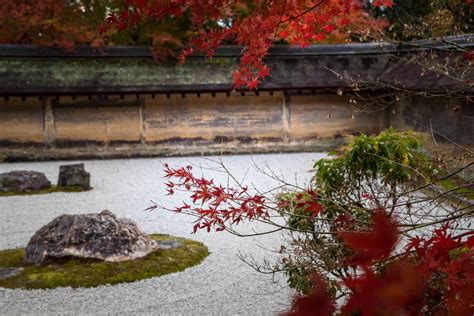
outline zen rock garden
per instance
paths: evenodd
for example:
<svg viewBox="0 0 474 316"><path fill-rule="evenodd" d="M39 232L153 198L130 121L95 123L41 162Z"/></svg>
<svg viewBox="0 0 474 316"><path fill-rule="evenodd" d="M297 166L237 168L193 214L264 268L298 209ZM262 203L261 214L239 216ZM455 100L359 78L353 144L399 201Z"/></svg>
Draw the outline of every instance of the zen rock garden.
<svg viewBox="0 0 474 316"><path fill-rule="evenodd" d="M73 287L92 287L104 284L113 284L134 281L180 271L199 263L209 254L207 248L201 243L185 239L156 234L150 235L144 233L133 220L118 217L107 209L99 213L85 214L65 214L58 216L38 230L31 238L25 248L0 251L0 287L33 289L38 288ZM53 186L44 173L33 171L13 171L0 174L0 196L37 194L56 192L74 192L90 190L90 175L82 164L60 165L57 185Z"/></svg>
<svg viewBox="0 0 474 316"><path fill-rule="evenodd" d="M110 211L106 210L99 213L71 215L60 215L37 231L30 240L25 249L17 249L0 251L0 287L21 288L52 288L60 286L85 287L133 281L179 271L199 263L209 254L207 248L201 243L180 238L174 238L164 235L148 235L139 229L136 223L130 219L118 218Z"/></svg>
<svg viewBox="0 0 474 316"><path fill-rule="evenodd" d="M91 190L90 181L90 174L85 170L83 162L80 164L64 165L60 166L58 181L56 186L53 185L42 172L19 170L0 174L0 196L38 194L56 192L77 192Z"/></svg>

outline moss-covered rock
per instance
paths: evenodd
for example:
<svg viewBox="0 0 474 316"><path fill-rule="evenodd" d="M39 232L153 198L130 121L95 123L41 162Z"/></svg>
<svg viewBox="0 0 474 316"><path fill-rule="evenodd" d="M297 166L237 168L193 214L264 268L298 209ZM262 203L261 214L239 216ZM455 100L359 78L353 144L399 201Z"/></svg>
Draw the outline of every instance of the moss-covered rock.
<svg viewBox="0 0 474 316"><path fill-rule="evenodd" d="M5 173L0 173L0 192L8 192L17 191L21 192L34 191L39 191L47 188L51 185L50 181L46 178L45 174L40 172L35 171L21 170L16 170Z"/></svg>
<svg viewBox="0 0 474 316"><path fill-rule="evenodd" d="M40 289L62 287L93 287L105 284L114 284L126 282L131 282L181 271L187 268L201 263L209 254L208 249L201 243L182 238L156 234L150 236L154 239L162 241L171 240L177 240L183 243L181 247L170 249L162 249L154 252L143 258L120 262L109 262L71 258L39 265L29 265L23 262L24 249L16 249L0 251L0 268L24 268L14 276L0 280L0 287L31 289Z"/></svg>

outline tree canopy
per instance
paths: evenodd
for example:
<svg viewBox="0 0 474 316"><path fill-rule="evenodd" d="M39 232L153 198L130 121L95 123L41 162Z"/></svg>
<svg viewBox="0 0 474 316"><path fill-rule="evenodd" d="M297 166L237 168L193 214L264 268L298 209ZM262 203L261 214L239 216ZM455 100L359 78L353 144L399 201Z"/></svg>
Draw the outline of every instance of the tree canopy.
<svg viewBox="0 0 474 316"><path fill-rule="evenodd" d="M354 40L363 41L383 38L408 39L472 31L472 0L424 0L420 1L390 0L279 0L272 1L224 0L213 1L195 0L80 0L73 1L56 0L0 0L3 9L0 13L0 44L32 44L56 46L72 51L77 44L86 44L96 47L104 45L151 45L156 58L164 58L180 51L178 58L182 64L186 57L198 51L212 57L216 48L224 44L234 44L242 47L242 55L239 68L234 74L234 86L255 89L264 78L270 75L270 70L264 61L270 47L277 43L287 43L293 46L305 47L317 43L339 43Z"/></svg>

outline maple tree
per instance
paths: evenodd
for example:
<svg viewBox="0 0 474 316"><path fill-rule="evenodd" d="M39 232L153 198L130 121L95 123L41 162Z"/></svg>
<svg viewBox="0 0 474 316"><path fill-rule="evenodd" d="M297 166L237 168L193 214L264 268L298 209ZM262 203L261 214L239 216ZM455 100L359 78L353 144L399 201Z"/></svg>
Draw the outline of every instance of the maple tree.
<svg viewBox="0 0 474 316"><path fill-rule="evenodd" d="M375 213L373 228L369 231L344 233L340 236L356 254L350 264L363 271L358 275L345 278L341 281L350 291L349 297L340 309L341 315L352 315L356 313L362 315L471 315L474 311L474 252L473 247L474 233L465 234L469 237L462 242L461 237L455 238L448 233L448 224L434 230L434 235L429 238L413 237L399 258L387 264L382 271L375 271L370 263L385 259L394 249L398 241L397 224L382 213ZM319 275L312 275L312 288L307 296L296 296L294 303L294 308L288 315L309 315L317 311L317 315L332 315L336 309L335 301L327 294L327 284Z"/></svg>
<svg viewBox="0 0 474 316"><path fill-rule="evenodd" d="M172 209L155 204L149 210L158 208L191 215L196 218L193 234L199 230L238 233L236 228L241 222L258 221L273 225L275 229L266 233L289 231L294 241L281 249L283 259L275 271L286 271L290 285L301 293L295 297L293 307L288 313L292 315L331 315L335 313L369 315L471 315L474 310L474 231L467 229L464 221L469 221L473 214L472 207L461 204L443 210L439 200L445 193L433 197L419 196L419 192L450 176L444 173L422 153L419 140L412 133L389 130L375 137L361 136L355 139L347 151L335 158L318 160L316 176L311 187L280 194L274 197L255 192L233 178L237 186L224 186L206 178L196 176L191 166L174 168L164 164L167 191L170 196L180 191L189 193L189 202ZM433 213L433 204L437 211Z"/></svg>
<svg viewBox="0 0 474 316"><path fill-rule="evenodd" d="M226 0L213 1L193 0L96 0L67 1L61 0L22 0L0 0L3 9L0 15L0 43L20 43L58 46L72 51L75 44L87 44L98 47L104 44L148 44L152 46L156 57L161 58L174 54L174 50L184 47L178 57L181 63L191 54L201 52L210 58L221 44L235 44L243 47L239 66L233 75L234 88L256 89L261 81L270 75L271 71L264 61L270 47L276 43L287 43L293 46L305 47L317 43L336 43L354 39L379 39L391 21L392 27L398 23L391 14L391 8L398 3L391 0L293 0L258 1ZM451 0L449 8L463 19L465 9L472 10L472 0ZM432 28L440 24L435 17ZM426 21L430 18L423 16Z"/></svg>
<svg viewBox="0 0 474 316"><path fill-rule="evenodd" d="M453 11L452 16L462 21L471 19L463 11L472 10L472 0L453 0L433 13L432 18L426 14L421 16L413 25L397 21L399 13L391 10L398 3L391 0L311 0L239 1L231 0L209 1L187 0L157 0L153 1L127 0L120 11L111 13L103 29L113 29L124 30L135 27L140 21L151 21L160 26L161 31L156 33L157 43L163 44L177 37L166 30L166 26L170 21L187 25L187 38L176 40L174 44L182 44L186 46L179 56L180 63L184 63L186 57L199 51L211 59L218 46L229 43L241 46L242 50L239 67L233 74L234 88L256 89L261 81L270 75L271 69L265 64L264 60L271 46L280 42L303 48L311 44L328 42L337 43L353 38L361 40L387 39L384 29L396 28L411 27L415 24L426 25L425 29L436 30L442 23L444 8L448 7ZM415 37L426 36L428 32L418 31ZM435 7L432 5L424 5L424 11L428 7ZM423 19L432 21L427 24ZM437 35L434 31L428 35Z"/></svg>
<svg viewBox="0 0 474 316"><path fill-rule="evenodd" d="M189 30L190 36L186 44L187 48L183 49L179 57L181 63L186 57L196 52L203 52L208 58L212 57L216 49L224 43L233 43L242 47L242 54L239 67L233 74L234 87L238 88L244 86L252 90L266 77L270 75L270 69L264 62L264 58L268 53L269 48L277 42L284 41L293 46L305 47L313 43L319 43L331 38L347 37L347 30L355 24L364 24L366 31L387 26L383 23L378 23L363 9L367 1L351 0L309 0L289 1L285 0L265 1L248 1L222 0L214 1L182 0L160 1L126 0L120 12L113 12L107 20L109 28L124 30L135 27L138 22L151 19L160 24L166 24L171 19L189 21ZM390 7L394 4L392 0L378 0L372 5ZM170 34L163 33L164 39L170 39Z"/></svg>

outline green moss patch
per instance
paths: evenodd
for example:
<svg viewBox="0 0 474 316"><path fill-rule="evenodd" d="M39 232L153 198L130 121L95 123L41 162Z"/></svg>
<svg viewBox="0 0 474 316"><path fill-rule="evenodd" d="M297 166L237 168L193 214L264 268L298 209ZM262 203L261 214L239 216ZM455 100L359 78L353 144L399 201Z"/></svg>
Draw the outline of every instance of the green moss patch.
<svg viewBox="0 0 474 316"><path fill-rule="evenodd" d="M109 262L79 259L75 258L60 260L60 262L48 263L39 266L25 264L22 259L24 255L24 249L17 249L0 251L0 268L24 268L19 274L0 281L0 287L31 289L41 289L61 287L93 287L105 284L114 284L126 282L131 282L181 271L187 268L201 263L209 254L208 249L201 243L182 238L174 237L168 235L154 234L152 238L158 240L179 240L183 246L172 249L164 249L154 252L143 258L120 262Z"/></svg>
<svg viewBox="0 0 474 316"><path fill-rule="evenodd" d="M0 197L5 196L31 195L44 194L59 192L82 192L90 190L92 188L86 188L78 186L73 186L67 187L55 186L53 185L45 189L38 191L29 191L21 192L17 191L7 192L0 192Z"/></svg>

